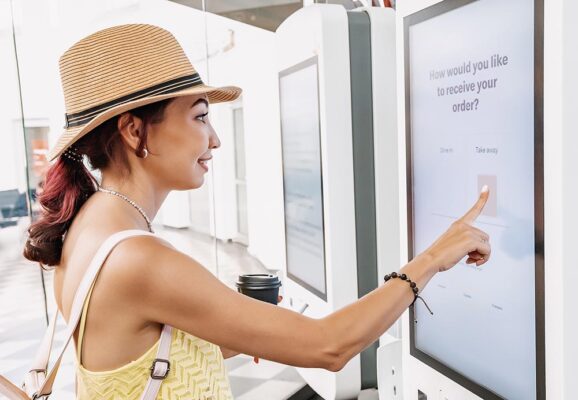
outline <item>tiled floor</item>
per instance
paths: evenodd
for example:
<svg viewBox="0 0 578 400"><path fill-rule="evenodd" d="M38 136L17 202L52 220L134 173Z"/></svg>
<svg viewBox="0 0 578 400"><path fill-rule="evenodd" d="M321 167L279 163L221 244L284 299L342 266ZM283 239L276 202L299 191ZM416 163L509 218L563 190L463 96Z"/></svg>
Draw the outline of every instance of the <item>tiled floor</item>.
<svg viewBox="0 0 578 400"><path fill-rule="evenodd" d="M39 268L21 257L25 225L16 226L0 229L0 373L15 382L20 382L36 351L46 326L44 310L44 296ZM236 400L286 399L303 387L305 383L294 368L263 360L256 365L250 357L242 355L226 360L232 389ZM233 243L216 242L209 237L185 230L166 229L155 227L157 234L169 240L174 246L192 256L217 275L215 253L218 259L218 275L221 280L232 287L238 274L267 272L259 262L248 254L243 246ZM74 351L70 346L62 363L51 398L61 400L70 400L74 398ZM48 307L50 315L55 308L52 292L52 274L44 272L44 277L47 291ZM55 348L59 348L64 330L64 325L62 321L57 327Z"/></svg>

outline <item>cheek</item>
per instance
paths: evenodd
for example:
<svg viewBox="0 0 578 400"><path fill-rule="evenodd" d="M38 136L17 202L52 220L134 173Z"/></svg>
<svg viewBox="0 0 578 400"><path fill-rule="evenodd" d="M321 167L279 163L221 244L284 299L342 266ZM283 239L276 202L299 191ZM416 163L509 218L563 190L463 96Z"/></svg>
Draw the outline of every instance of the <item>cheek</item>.
<svg viewBox="0 0 578 400"><path fill-rule="evenodd" d="M203 127L195 126L197 125L193 122L169 126L162 134L154 137L150 147L157 149L156 152L164 158L168 158L173 163L186 163L190 164L206 153L209 147L209 135L208 130Z"/></svg>
<svg viewBox="0 0 578 400"><path fill-rule="evenodd" d="M188 141L187 147L192 155L197 158L205 154L209 148L209 136L203 131L198 131L193 133L193 134L189 136Z"/></svg>

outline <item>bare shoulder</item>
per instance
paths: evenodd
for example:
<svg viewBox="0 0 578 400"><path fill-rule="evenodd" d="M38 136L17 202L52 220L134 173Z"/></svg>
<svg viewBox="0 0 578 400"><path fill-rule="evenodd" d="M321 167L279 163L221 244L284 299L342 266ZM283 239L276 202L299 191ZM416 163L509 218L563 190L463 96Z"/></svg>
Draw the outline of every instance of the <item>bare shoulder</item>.
<svg viewBox="0 0 578 400"><path fill-rule="evenodd" d="M118 244L112 252L107 260L107 264L118 274L117 278L121 278L124 274L128 279L137 280L142 283L146 280L147 276L156 275L163 270L167 270L169 265L186 262L195 263L193 259L178 250L168 242L158 237L144 235L129 238L124 240Z"/></svg>
<svg viewBox="0 0 578 400"><path fill-rule="evenodd" d="M126 265L128 269L141 265L145 266L158 259L167 257L171 258L182 254L177 250L168 242L158 237L154 236L143 235L127 238L120 242L111 253L108 262L117 265Z"/></svg>
<svg viewBox="0 0 578 400"><path fill-rule="evenodd" d="M179 251L168 242L158 237L148 236L143 235L126 239L119 243L111 253L106 262L107 281L114 284L117 293L123 293L131 299L136 299L142 307L147 299L147 294L158 295L160 291L169 292L179 282L190 280L194 276L195 281L201 281L214 278L206 269L191 257Z"/></svg>

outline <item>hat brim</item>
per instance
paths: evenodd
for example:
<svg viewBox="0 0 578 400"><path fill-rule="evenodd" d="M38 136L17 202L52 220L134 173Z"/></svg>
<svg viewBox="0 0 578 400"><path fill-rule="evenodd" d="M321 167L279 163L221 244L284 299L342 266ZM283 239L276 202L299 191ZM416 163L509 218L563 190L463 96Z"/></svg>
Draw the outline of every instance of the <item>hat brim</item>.
<svg viewBox="0 0 578 400"><path fill-rule="evenodd" d="M204 85L200 85L194 87L167 94L152 96L122 104L107 110L95 116L91 121L84 125L69 128L65 129L47 156L48 160L51 161L60 156L68 147L100 125L111 118L136 108L156 102L172 98L191 95L206 94L211 104L232 101L238 98L242 92L242 89L232 86L219 87L217 88Z"/></svg>

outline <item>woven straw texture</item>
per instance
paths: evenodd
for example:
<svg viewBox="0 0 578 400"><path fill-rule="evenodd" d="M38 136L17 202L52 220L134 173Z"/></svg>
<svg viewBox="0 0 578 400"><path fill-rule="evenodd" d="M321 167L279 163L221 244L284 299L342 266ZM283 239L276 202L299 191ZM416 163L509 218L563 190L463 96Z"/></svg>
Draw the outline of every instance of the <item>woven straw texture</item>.
<svg viewBox="0 0 578 400"><path fill-rule="evenodd" d="M127 24L104 29L84 38L75 44L62 55L59 63L67 116L78 113L86 113L82 125L67 127L47 157L51 160L59 156L67 147L105 121L126 111L151 103L174 97L199 94L206 94L210 103L216 103L234 100L240 95L241 89L233 86L214 88L203 84L179 43L171 33L159 27L145 24ZM188 81L191 86L178 90L180 86L166 85L157 91L150 89L176 79L181 79L196 76Z"/></svg>

